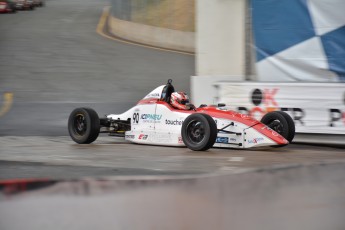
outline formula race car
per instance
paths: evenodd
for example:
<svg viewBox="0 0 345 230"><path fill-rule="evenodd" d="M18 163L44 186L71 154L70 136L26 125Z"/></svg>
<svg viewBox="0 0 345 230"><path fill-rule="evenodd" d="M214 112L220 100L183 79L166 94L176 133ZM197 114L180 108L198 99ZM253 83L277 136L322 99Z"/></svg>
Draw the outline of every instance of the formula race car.
<svg viewBox="0 0 345 230"><path fill-rule="evenodd" d="M71 137L76 143L83 144L89 144L96 140L100 133L108 133L109 135L122 137L131 142L142 144L173 146L186 146L192 150L199 151L207 150L212 147L247 148L266 146L274 146L279 147L287 145L293 140L295 133L295 127L294 122L289 115L281 111L276 111L268 113L262 118L260 122L247 115L243 114L227 109L224 104L214 105L202 105L196 109L193 105L190 110L180 110L173 107L170 103L170 97L175 90L170 79L167 84L158 87L148 94L133 107L124 113L120 114L111 114L107 115L103 118L99 118L98 114L92 109L88 108L77 108L70 114L68 122L68 130Z"/></svg>

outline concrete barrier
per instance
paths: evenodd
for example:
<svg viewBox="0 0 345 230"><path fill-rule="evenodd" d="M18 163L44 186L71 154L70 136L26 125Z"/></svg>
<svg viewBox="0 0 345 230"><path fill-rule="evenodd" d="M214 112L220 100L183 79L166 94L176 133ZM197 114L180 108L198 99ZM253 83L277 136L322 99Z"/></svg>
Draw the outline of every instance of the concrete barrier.
<svg viewBox="0 0 345 230"><path fill-rule="evenodd" d="M132 22L119 19L109 15L108 20L108 32L113 35L117 37L135 42L152 46L175 50L180 51L191 52L195 52L195 32L188 32L169 29L151 26Z"/></svg>

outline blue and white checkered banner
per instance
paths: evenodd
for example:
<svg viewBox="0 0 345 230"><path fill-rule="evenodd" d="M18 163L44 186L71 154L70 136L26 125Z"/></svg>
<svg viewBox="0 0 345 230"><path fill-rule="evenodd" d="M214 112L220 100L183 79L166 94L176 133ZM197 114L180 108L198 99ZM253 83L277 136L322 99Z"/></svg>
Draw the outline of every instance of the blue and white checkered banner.
<svg viewBox="0 0 345 230"><path fill-rule="evenodd" d="M256 56L256 67L259 81L298 81L345 82L345 0L251 0L253 33Z"/></svg>

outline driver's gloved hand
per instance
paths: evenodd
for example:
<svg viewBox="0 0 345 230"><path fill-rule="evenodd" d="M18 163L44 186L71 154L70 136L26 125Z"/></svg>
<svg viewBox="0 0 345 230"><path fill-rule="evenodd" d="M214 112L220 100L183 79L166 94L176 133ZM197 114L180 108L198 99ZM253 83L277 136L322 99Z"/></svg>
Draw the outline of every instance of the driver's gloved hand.
<svg viewBox="0 0 345 230"><path fill-rule="evenodd" d="M187 108L190 110L195 110L196 107L192 104L188 104L190 103L186 104Z"/></svg>

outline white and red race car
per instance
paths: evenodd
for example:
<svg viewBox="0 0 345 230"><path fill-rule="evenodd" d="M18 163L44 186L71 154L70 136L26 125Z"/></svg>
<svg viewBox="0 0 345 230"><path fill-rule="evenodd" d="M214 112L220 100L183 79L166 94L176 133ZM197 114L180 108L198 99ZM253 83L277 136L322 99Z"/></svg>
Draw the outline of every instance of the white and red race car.
<svg viewBox="0 0 345 230"><path fill-rule="evenodd" d="M158 87L148 94L133 107L127 111L121 114L110 114L103 118L99 118L96 112L89 108L77 108L70 115L68 123L68 130L71 137L76 143L83 144L89 144L96 140L100 133L107 133L110 135L123 137L130 142L141 144L172 146L186 146L191 149L197 151L202 151L214 147L243 148L248 148L266 146L274 146L278 147L287 145L293 140L295 133L295 126L291 117L287 114L280 111L276 111L268 113L262 118L260 122L247 115L226 109L225 105L210 106L202 105L198 108L190 110L180 110L173 108L170 104L170 94L175 91L170 79L167 84Z"/></svg>

